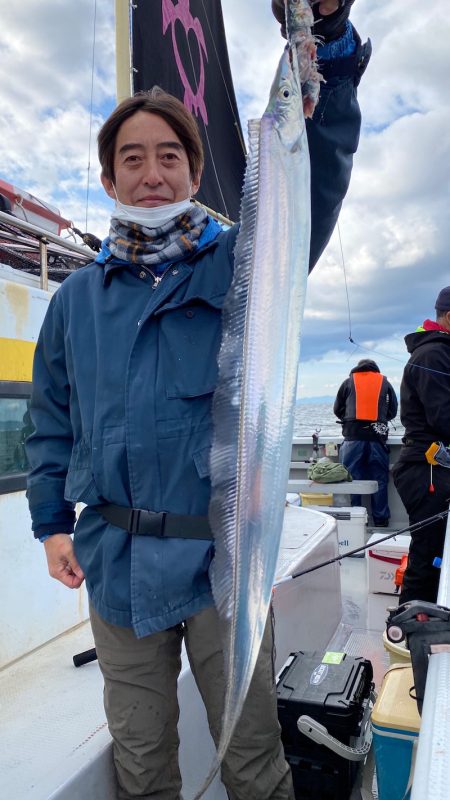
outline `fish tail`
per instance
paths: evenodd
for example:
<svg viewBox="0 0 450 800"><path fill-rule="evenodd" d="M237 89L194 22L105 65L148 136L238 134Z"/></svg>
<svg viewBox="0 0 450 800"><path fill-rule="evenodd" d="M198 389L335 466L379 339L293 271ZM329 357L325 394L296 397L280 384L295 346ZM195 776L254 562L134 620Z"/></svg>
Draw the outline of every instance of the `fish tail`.
<svg viewBox="0 0 450 800"><path fill-rule="evenodd" d="M308 111L305 115L311 115L317 103L320 91L320 83L323 79L318 70L317 59L317 46L321 41L311 33L314 22L314 16L308 0L298 0L294 3L290 0L286 0L287 8L287 38L293 52L296 52L300 83L302 87L302 93Z"/></svg>

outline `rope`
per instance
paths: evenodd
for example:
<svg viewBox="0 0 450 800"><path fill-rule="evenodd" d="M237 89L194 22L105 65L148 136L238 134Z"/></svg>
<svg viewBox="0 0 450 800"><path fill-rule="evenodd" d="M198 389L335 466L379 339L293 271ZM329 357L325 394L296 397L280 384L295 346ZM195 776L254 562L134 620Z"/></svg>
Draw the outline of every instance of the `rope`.
<svg viewBox="0 0 450 800"><path fill-rule="evenodd" d="M350 303L347 278L345 261L342 243L339 221L338 219L337 227L341 256L342 267L343 271L347 306L349 332L348 339L355 348L363 352L380 356L400 363L405 367L413 368L422 370L447 377L450 377L450 372L447 372L423 366L419 364L405 364L404 359L399 358L370 347L364 346L358 343L352 336L352 327Z"/></svg>
<svg viewBox="0 0 450 800"><path fill-rule="evenodd" d="M242 137L240 122L239 118L235 115L232 101L228 91L228 87L223 73L220 61L215 44L214 38L209 21L207 10L206 11L204 0L202 0L202 5L210 34L214 49L217 61L227 97L231 112L233 116L234 122L238 135L243 153L245 155L247 154L245 144Z"/></svg>

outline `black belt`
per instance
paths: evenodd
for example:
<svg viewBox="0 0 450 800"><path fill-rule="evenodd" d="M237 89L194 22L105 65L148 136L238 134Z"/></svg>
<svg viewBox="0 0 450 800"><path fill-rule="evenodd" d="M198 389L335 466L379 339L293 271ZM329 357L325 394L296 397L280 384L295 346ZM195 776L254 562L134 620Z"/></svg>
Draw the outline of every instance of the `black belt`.
<svg viewBox="0 0 450 800"><path fill-rule="evenodd" d="M439 437L435 437L434 439L419 440L404 436L402 439L402 443L406 446L418 446L423 447L425 451L430 447L432 443L436 441L440 441Z"/></svg>
<svg viewBox="0 0 450 800"><path fill-rule="evenodd" d="M127 531L131 534L154 536L161 538L174 538L212 540L213 536L207 516L187 515L182 515L165 512L155 512L143 509L138 509L123 507L113 504L102 504L104 505L93 506L94 510L101 514L108 522Z"/></svg>

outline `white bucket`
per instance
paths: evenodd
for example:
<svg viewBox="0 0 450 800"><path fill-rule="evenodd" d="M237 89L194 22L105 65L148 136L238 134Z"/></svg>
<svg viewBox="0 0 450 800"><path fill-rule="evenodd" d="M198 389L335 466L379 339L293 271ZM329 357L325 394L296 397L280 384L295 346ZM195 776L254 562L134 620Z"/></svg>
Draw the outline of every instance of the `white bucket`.
<svg viewBox="0 0 450 800"><path fill-rule="evenodd" d="M394 643L389 640L385 630L383 633L383 642L384 648L388 651L391 665L400 663L404 665L411 661L410 651L407 649L405 640L399 643Z"/></svg>

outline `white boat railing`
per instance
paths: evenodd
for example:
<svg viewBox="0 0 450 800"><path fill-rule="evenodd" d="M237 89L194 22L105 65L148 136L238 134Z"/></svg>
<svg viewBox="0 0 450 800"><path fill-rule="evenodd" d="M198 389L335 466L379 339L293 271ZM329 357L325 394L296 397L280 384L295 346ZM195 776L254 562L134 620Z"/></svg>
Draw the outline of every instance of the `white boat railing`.
<svg viewBox="0 0 450 800"><path fill-rule="evenodd" d="M449 797L448 780L450 773L450 644L445 651L432 654L429 660L420 731L411 800L445 800ZM448 517L446 532L446 536L437 601L438 605L450 607L450 522Z"/></svg>
<svg viewBox="0 0 450 800"><path fill-rule="evenodd" d="M81 258L86 263L94 258L97 254L86 245L80 245L52 232L7 213L0 211L0 238L5 245L11 243L17 247L18 242L23 249L29 248L31 250L39 248L40 284L40 288L48 290L48 261L49 245L52 244L52 253L69 254ZM19 234L11 233L11 229L18 229L29 237L18 240Z"/></svg>

